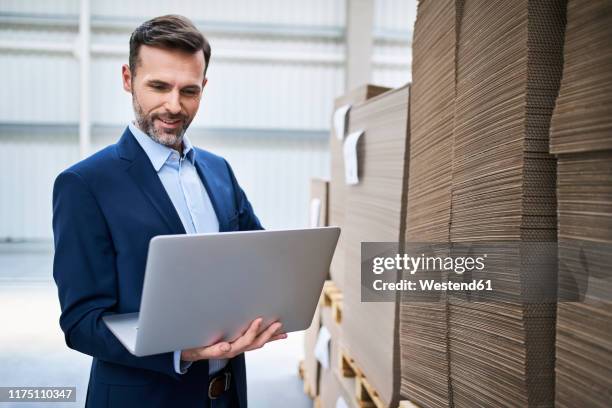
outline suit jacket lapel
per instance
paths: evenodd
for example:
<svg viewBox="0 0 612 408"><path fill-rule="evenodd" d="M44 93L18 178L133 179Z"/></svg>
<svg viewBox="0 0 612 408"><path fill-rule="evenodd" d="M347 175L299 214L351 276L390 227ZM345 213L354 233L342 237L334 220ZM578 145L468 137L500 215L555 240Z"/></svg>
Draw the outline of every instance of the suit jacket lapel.
<svg viewBox="0 0 612 408"><path fill-rule="evenodd" d="M216 179L209 170L208 167L204 161L196 155L196 161L195 159L196 168L210 199L218 219L220 232L228 231L229 227L227 211L226 210L227 206L223 204L221 193L221 187Z"/></svg>
<svg viewBox="0 0 612 408"><path fill-rule="evenodd" d="M136 184L151 203L157 211L168 227L171 234L185 234L186 232L178 214L159 177L143 149L139 145L135 138L127 128L118 144L118 151L121 158L131 162L127 168L127 172L133 179Z"/></svg>

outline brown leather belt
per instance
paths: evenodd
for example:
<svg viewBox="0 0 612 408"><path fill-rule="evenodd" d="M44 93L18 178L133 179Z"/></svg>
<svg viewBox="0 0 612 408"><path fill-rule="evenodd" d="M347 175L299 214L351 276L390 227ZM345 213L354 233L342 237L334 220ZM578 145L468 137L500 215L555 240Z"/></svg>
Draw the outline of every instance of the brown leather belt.
<svg viewBox="0 0 612 408"><path fill-rule="evenodd" d="M228 367L214 377L210 379L209 383L208 392L208 397L212 400L217 399L220 397L231 388L231 373Z"/></svg>

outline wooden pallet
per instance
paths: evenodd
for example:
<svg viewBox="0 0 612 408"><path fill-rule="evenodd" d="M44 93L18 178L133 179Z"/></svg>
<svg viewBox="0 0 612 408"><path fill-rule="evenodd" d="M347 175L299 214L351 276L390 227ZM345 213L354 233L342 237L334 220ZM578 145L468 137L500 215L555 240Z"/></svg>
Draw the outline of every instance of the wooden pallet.
<svg viewBox="0 0 612 408"><path fill-rule="evenodd" d="M309 398L313 399L317 398L316 397L314 390L310 389L310 388L307 381L304 381L303 384L303 391Z"/></svg>
<svg viewBox="0 0 612 408"><path fill-rule="evenodd" d="M404 400L406 401L400 401L398 407L399 408L420 408L418 405L413 403L413 402Z"/></svg>
<svg viewBox="0 0 612 408"><path fill-rule="evenodd" d="M368 380L356 363L355 360L350 357L346 351L342 349L340 352L340 373L343 377L354 378L355 380L355 401L360 408L386 408L378 393Z"/></svg>
<svg viewBox="0 0 612 408"><path fill-rule="evenodd" d="M332 307L332 314L336 323L340 324L342 320L343 299L343 295L341 291L337 287L333 281L329 280L324 283L322 299L324 307Z"/></svg>
<svg viewBox="0 0 612 408"><path fill-rule="evenodd" d="M340 293L341 295L341 291L340 291L332 280L326 280L323 287L322 294L323 306L326 307L331 307L332 305L332 297L336 294Z"/></svg>
<svg viewBox="0 0 612 408"><path fill-rule="evenodd" d="M332 297L332 314L337 324L340 324L342 320L343 300L343 296L341 293L337 293L333 299Z"/></svg>
<svg viewBox="0 0 612 408"><path fill-rule="evenodd" d="M303 392L312 399L315 399L316 395L315 396L315 391L310 388L309 383L307 380L306 373L304 367L304 360L301 360L298 365L298 374L299 378L303 381Z"/></svg>

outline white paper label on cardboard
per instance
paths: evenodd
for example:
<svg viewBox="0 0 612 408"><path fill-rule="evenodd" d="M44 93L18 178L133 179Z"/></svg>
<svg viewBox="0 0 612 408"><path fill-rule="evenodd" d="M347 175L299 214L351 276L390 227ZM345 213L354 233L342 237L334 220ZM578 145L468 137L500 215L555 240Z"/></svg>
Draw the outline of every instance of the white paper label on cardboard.
<svg viewBox="0 0 612 408"><path fill-rule="evenodd" d="M318 198L314 198L311 200L310 207L310 227L314 228L322 226L320 224L321 204L321 200Z"/></svg>
<svg viewBox="0 0 612 408"><path fill-rule="evenodd" d="M346 184L353 185L359 183L358 174L358 157L357 146L360 138L365 131L361 130L349 134L344 142L343 148L345 179Z"/></svg>
<svg viewBox="0 0 612 408"><path fill-rule="evenodd" d="M340 140L343 140L346 132L347 115L351 107L350 103L340 107L334 112L333 119L333 124L336 137Z"/></svg>
<svg viewBox="0 0 612 408"><path fill-rule="evenodd" d="M348 405L342 396L339 396L337 400L336 401L335 408L349 408Z"/></svg>
<svg viewBox="0 0 612 408"><path fill-rule="evenodd" d="M329 369L330 365L329 346L331 335L329 331L325 326L321 326L318 335L317 340L315 345L314 354L317 359L325 370Z"/></svg>

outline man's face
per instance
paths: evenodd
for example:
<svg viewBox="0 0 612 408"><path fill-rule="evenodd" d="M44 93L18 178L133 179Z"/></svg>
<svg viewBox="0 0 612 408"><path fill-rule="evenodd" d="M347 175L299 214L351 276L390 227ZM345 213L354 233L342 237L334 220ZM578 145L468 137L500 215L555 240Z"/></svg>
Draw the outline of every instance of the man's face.
<svg viewBox="0 0 612 408"><path fill-rule="evenodd" d="M138 127L158 143L180 150L184 133L197 113L206 79L204 77L204 70L205 64L203 52L197 52L192 54L181 51L164 49L143 45L139 52L139 62L135 73L130 72L129 67L125 64L122 69L123 88L132 94L133 106Z"/></svg>

